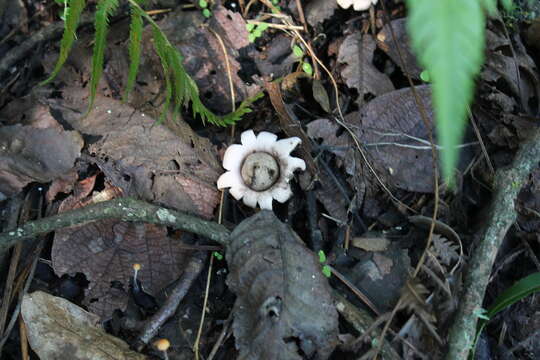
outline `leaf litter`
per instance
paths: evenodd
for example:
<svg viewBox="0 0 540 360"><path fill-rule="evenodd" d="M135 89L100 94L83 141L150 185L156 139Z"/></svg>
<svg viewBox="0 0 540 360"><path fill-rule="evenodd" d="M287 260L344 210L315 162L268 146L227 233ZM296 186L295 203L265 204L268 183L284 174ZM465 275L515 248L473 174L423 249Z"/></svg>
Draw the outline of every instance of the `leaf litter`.
<svg viewBox="0 0 540 360"><path fill-rule="evenodd" d="M489 174L481 157L478 139L471 131L463 146L460 168L463 172L463 187L453 194L441 192L440 222L459 236L435 231L426 268L413 283L407 279L427 236L425 226L411 220L409 209L391 202L371 173L351 138L333 119L334 94L324 74L306 92L300 80L294 83L296 94L286 99L285 107L306 128L322 172L314 189L318 202L309 225L305 222L303 190L314 184L302 184L289 204L278 207L276 214L291 226L261 213L249 218L252 212L233 202L224 202L226 225L238 224L232 244L226 254L230 271L227 288L223 280L225 271L220 265L212 282L202 343L216 343L222 320L227 318L235 295L233 332L239 353L247 357L265 350L264 359L283 349L289 358L319 352L322 359L335 347L337 321L327 281L320 274L321 265L291 229L307 240L315 232L322 234L322 248L331 251L327 259L381 309L390 311L398 303L414 313L401 331L421 351L433 351L433 343L445 330L457 302L462 258L461 238L466 250L476 234L468 225L481 225L481 206L488 203L484 189L489 187ZM129 62L126 48L127 22L117 21L111 35L95 110L87 117L80 116L86 112L92 39L82 31L72 56L52 86L7 103L0 112L6 144L13 140L8 129L14 126L28 139L36 139L37 129L55 129L38 133L63 146L73 134L64 165L48 175L32 161L27 167L39 169L24 176L12 165L4 176L19 179L9 191L16 194L31 182L51 183L46 198L63 211L115 196L128 195L211 219L215 217L220 194L215 190L215 180L222 170L218 159L230 129L202 128L189 116L157 126L154 121L164 100L162 70L146 31L141 71L128 105L120 102ZM412 91L404 86L403 71L388 24L382 26L381 12L354 14L336 8L335 1L310 1L304 9L307 24L314 26L310 43L337 77L348 125L357 137L376 173L399 199L429 220L432 211L433 173L428 130L434 126L429 84L416 87L428 113L427 125L420 116ZM302 68L292 51L291 36L271 26L281 24L279 19L263 18L271 25L255 43L248 43L246 22L265 16L263 2L253 4L246 17L220 6L213 7L213 16L205 25L199 12L173 12L155 17L174 45L184 53L185 66L197 82L206 105L226 113L232 101L227 67L219 35L227 52L236 102L258 91L260 77L280 77ZM124 316L131 317L128 304L132 262L143 264L139 279L153 296L182 275L183 257L182 241L169 237L165 228L110 220L56 232L53 247L53 266L59 275L83 272L90 282L82 303L103 319L110 318L114 309L124 309ZM538 77L535 64L517 35L508 40L500 23L491 21L487 35L487 63L478 82L478 100L471 110L496 168L510 161L509 150L516 149L534 125L538 111ZM516 232L518 255L501 259L494 277L510 277L506 265L534 251L518 247L537 240L537 173L533 173L519 199L520 215ZM167 327L189 346L194 343L202 290L200 284L189 308L181 316L189 320L188 331L178 336L178 321ZM404 18L391 20L408 70L416 81L421 71L409 49ZM237 127L275 128L271 109L262 101L259 111ZM297 3L290 0L288 8L301 26ZM55 59L54 53L41 61L47 73ZM370 232L364 234L356 219L369 222ZM379 30L375 37L364 33L372 25ZM419 355L408 348L402 352L405 358ZM497 293L502 285L493 283L488 294ZM346 28L363 29L344 36L341 30ZM401 16L403 8L396 5L391 15ZM532 310L523 308L516 312L516 318ZM339 339L356 338L356 334L341 334ZM4 162L19 160L9 153ZM399 318L391 324L394 329L403 322ZM340 320L341 331L351 327ZM227 356L235 351L224 345ZM332 279L332 286L346 292ZM306 318L317 326L309 328ZM47 155L36 153L34 160ZM343 251L349 239L352 246Z"/></svg>
<svg viewBox="0 0 540 360"><path fill-rule="evenodd" d="M129 298L128 293L133 275L132 264L140 264L142 269L139 271L138 278L151 295L156 295L175 280L182 274L185 250L181 241L168 237L166 228L150 224L125 222L110 219L56 231L52 251L52 266L58 276L80 272L84 274L89 283L85 293L85 305L103 320L109 319L115 309L125 310ZM79 208L100 201L108 200L121 195L121 190L109 185L103 190L92 194L95 184L95 175L78 183L75 188L73 195L65 199L60 205L59 212Z"/></svg>

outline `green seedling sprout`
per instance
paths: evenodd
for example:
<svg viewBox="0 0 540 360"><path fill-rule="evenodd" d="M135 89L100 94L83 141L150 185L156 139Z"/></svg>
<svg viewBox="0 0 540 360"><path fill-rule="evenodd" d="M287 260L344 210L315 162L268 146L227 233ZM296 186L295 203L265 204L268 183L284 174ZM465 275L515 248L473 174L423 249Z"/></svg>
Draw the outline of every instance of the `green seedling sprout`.
<svg viewBox="0 0 540 360"><path fill-rule="evenodd" d="M264 31L268 29L269 28L269 24L264 22L262 22L256 25L252 23L250 23L246 24L246 29L247 29L249 33L248 38L249 42L255 42L257 38L261 37Z"/></svg>
<svg viewBox="0 0 540 360"><path fill-rule="evenodd" d="M305 60L302 64L302 68L305 73L311 76L313 75L313 69L310 63L306 61Z"/></svg>
<svg viewBox="0 0 540 360"><path fill-rule="evenodd" d="M319 261L322 265L323 263L322 270L323 275L327 277L327 278L331 277L331 270L330 266L326 264L327 259L325 254L323 250L320 250L318 253Z"/></svg>

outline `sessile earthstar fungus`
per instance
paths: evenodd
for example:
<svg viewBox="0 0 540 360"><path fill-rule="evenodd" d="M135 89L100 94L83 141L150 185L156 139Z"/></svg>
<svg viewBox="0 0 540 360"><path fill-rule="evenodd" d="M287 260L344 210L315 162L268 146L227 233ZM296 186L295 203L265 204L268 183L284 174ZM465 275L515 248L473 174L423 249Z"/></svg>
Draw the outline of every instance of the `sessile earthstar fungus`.
<svg viewBox="0 0 540 360"><path fill-rule="evenodd" d="M304 160L289 155L301 141L298 137L294 137L278 140L276 135L268 132L261 132L256 136L252 130L247 130L241 134L241 144L234 144L228 147L224 155L223 166L228 171L221 175L217 182L219 189L230 188L230 194L237 200L243 199L245 205L255 208L258 204L261 209L271 210L273 198L282 204L291 197L292 193L289 182L297 169L305 170L306 166Z"/></svg>
<svg viewBox="0 0 540 360"><path fill-rule="evenodd" d="M352 5L355 11L361 11L366 10L373 4L374 6L377 2L377 0L337 0L338 5L343 8L347 9Z"/></svg>

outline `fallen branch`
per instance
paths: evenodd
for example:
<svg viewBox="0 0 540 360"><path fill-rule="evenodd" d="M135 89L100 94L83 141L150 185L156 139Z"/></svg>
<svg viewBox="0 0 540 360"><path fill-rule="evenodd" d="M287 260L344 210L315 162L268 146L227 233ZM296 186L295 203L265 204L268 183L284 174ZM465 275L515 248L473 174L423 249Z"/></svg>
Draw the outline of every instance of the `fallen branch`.
<svg viewBox="0 0 540 360"><path fill-rule="evenodd" d="M131 222L144 222L167 226L200 235L226 246L228 241L229 231L222 225L174 210L168 209L130 198L121 198L102 202L23 224L23 225L0 234L0 255L17 243L61 228L81 225L99 220L110 219L118 219Z"/></svg>
<svg viewBox="0 0 540 360"><path fill-rule="evenodd" d="M465 280L459 308L449 333L449 349L446 359L451 360L467 359L474 341L478 316L481 312L483 299L493 264L499 248L508 230L517 218L514 202L520 190L526 182L527 177L535 166L540 162L540 129L536 128L533 136L527 141L523 145L516 155L511 168L498 171L495 178L495 187L496 191L493 201L489 219L484 235L477 247L473 251L468 272Z"/></svg>

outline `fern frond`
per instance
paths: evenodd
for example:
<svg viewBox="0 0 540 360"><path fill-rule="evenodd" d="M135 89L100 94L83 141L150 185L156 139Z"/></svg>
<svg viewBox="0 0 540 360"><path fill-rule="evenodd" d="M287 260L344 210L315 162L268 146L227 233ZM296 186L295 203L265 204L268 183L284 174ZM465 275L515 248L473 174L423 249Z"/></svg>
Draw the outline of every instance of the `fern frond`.
<svg viewBox="0 0 540 360"><path fill-rule="evenodd" d="M130 25L129 46L128 50L130 62L127 82L123 98L124 102L128 100L129 95L133 89L136 79L140 63L142 34L143 30L143 20L140 8L131 5L131 20ZM140 2L143 0L134 0Z"/></svg>
<svg viewBox="0 0 540 360"><path fill-rule="evenodd" d="M443 147L441 152L443 173L445 179L451 183L453 179L453 173L458 157L458 150L456 146L461 141L466 122L467 109L473 97L474 79L479 72L483 62L485 17L480 1L462 0L407 0L409 12L408 19L408 26L411 36L412 44L422 66L428 71L433 84L433 99L436 117L438 139Z"/></svg>
<svg viewBox="0 0 540 360"><path fill-rule="evenodd" d="M166 86L166 98L162 113L159 121L161 122L169 109L172 97L174 100L175 106L173 110L173 115L179 111L179 106L187 107L191 102L194 117L199 116L204 123L208 122L215 125L224 126L235 123L240 120L243 115L251 111L249 107L252 103L262 97L262 93L258 94L252 98L244 100L236 111L224 116L218 116L208 109L201 101L199 97L199 91L195 82L187 73L183 65L183 58L180 52L170 43L165 35L151 17L142 10L136 0L128 0L130 5L141 10L141 14L150 24L153 30L154 46L162 64Z"/></svg>
<svg viewBox="0 0 540 360"><path fill-rule="evenodd" d="M97 5L95 17L95 40L93 50L92 65L90 87L90 95L88 111L89 112L94 102L98 86L103 70L106 41L108 30L108 21L110 17L118 7L118 0L100 0Z"/></svg>
<svg viewBox="0 0 540 360"><path fill-rule="evenodd" d="M159 58L163 68L164 76L166 83L166 97L164 105L158 122L162 122L165 118L167 112L170 106L170 104L173 94L173 89L171 81L171 75L167 45L168 42L161 30L156 24L151 24L152 26L154 41L154 46Z"/></svg>
<svg viewBox="0 0 540 360"><path fill-rule="evenodd" d="M40 85L44 85L54 79L67 59L75 39L76 39L76 30L79 24L80 16L86 5L86 0L69 0L67 4L67 10L65 15L64 30L60 46L60 52L59 57L52 72L47 79L40 83Z"/></svg>

